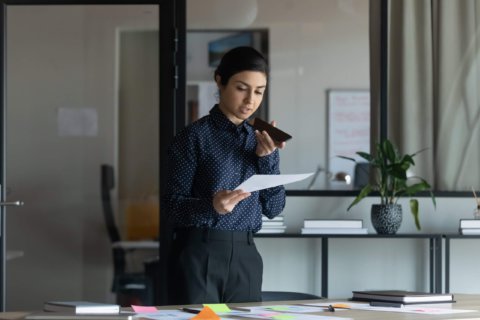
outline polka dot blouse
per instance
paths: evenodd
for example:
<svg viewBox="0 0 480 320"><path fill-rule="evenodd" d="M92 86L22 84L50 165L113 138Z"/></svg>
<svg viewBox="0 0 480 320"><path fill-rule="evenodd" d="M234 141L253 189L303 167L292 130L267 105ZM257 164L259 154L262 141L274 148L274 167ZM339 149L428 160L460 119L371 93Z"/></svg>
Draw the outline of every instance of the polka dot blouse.
<svg viewBox="0 0 480 320"><path fill-rule="evenodd" d="M278 150L267 156L259 157L255 154L257 144L254 129L245 121L239 126L235 126L220 110L216 104L211 110L209 114L188 126L177 135L169 149L168 162L168 174L166 192L163 198L163 203L168 215L175 227L199 227L235 231L258 231L261 227L261 218L262 214L270 218L277 216L283 209L285 205L285 190L283 186L252 192L251 196L239 202L231 213L220 215L213 209L213 195L220 190L233 190L246 179L255 174L279 174L279 154Z"/></svg>

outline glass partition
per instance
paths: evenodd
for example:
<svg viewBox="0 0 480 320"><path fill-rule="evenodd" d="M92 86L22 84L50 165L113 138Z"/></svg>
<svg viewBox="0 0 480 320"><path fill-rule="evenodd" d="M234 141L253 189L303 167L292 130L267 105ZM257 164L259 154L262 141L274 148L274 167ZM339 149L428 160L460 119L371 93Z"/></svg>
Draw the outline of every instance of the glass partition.
<svg viewBox="0 0 480 320"><path fill-rule="evenodd" d="M388 88L388 135L405 152L412 153L422 150L415 159L416 164L411 174L423 177L430 183L435 191L446 191L455 196L460 196L462 191L464 196L473 197L472 190L480 189L480 175L478 174L480 134L480 98L478 94L480 69L480 49L478 42L480 31L478 23L480 16L480 8L477 1L450 1L434 2L426 0L417 1L388 1L389 40L387 48L389 57Z"/></svg>
<svg viewBox="0 0 480 320"><path fill-rule="evenodd" d="M213 78L214 67L208 57L214 44L226 43L230 46L251 45L263 52L269 61L271 71L268 88L268 99L259 110L264 120L276 120L278 127L294 136L281 153L281 172L287 174L315 172L311 179L285 186L289 190L350 190L359 189L365 174L356 170L353 162L340 159L337 155L354 156L356 150L369 151L370 142L369 63L369 0L335 1L328 0L310 1L305 0L289 1L266 0L236 1L187 0L187 122L207 112L216 101L216 88Z"/></svg>
<svg viewBox="0 0 480 320"><path fill-rule="evenodd" d="M159 11L158 5L21 5L6 7L6 72L5 76L7 127L6 161L7 197L22 199L26 205L8 215L7 234L7 249L23 251L23 256L7 263L7 307L13 310L40 310L45 301L59 299L102 301L116 301L112 290L114 276L111 240L107 232L101 187L104 183L101 167L104 163L113 169L106 192L111 198L115 222L122 240L154 239L158 236L159 132ZM158 248L129 258L126 271L143 271L144 256L158 256Z"/></svg>

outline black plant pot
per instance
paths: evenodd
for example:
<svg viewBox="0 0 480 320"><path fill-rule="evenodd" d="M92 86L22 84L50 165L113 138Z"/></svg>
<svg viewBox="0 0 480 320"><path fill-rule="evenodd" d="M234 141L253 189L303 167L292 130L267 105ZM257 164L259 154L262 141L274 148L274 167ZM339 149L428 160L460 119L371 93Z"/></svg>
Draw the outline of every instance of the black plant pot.
<svg viewBox="0 0 480 320"><path fill-rule="evenodd" d="M386 205L378 204L373 204L371 211L371 221L374 228L378 234L396 234L396 233L400 227L402 220L402 209L401 205L397 204L390 204Z"/></svg>

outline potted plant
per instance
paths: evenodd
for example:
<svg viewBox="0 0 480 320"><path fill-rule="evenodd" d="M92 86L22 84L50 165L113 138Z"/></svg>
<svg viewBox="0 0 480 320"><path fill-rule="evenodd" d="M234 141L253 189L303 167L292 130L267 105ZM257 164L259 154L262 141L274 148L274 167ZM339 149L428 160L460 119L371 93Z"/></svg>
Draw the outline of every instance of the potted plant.
<svg viewBox="0 0 480 320"><path fill-rule="evenodd" d="M434 195L428 182L421 178L416 176L412 177L407 176L407 172L411 166L415 165L413 158L418 153L401 155L398 150L394 147L390 140L386 139L381 142L375 144L375 154L371 154L364 152L357 152L356 154L368 162L370 169L374 173L369 182L364 186L358 195L348 207L347 211L367 196L373 192L378 192L380 196L380 204L376 204L372 205L371 219L375 230L380 234L395 234L400 226L402 218L402 208L397 202L400 197L407 196L412 196L421 191L429 190L434 207L436 207L436 203ZM417 199L410 199L410 209L415 221L417 230L421 230L419 215L419 207ZM354 158L339 156L342 158L357 162Z"/></svg>

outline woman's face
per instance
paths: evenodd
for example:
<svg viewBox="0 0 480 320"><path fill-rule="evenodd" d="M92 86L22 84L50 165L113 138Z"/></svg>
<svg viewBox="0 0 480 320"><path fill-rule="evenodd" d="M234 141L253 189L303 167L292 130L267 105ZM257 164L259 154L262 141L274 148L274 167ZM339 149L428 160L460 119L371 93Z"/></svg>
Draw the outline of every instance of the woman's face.
<svg viewBox="0 0 480 320"><path fill-rule="evenodd" d="M256 71L243 71L233 75L225 86L221 84L219 76L217 76L217 84L220 93L219 104L220 110L225 114L227 118L235 124L239 125L245 120L249 118L258 108L262 101L266 87L267 81L266 75L262 72Z"/></svg>

